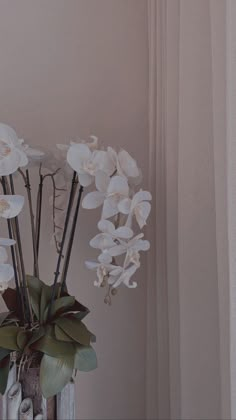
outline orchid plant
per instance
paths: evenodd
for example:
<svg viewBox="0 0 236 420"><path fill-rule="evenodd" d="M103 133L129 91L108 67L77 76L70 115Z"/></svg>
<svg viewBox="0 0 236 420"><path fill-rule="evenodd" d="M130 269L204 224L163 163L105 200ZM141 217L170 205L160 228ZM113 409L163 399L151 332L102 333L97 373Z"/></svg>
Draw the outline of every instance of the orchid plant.
<svg viewBox="0 0 236 420"><path fill-rule="evenodd" d="M98 223L98 232L90 242L90 246L98 250L98 261L85 261L87 268L96 272L95 286L106 288L104 303L111 304L112 296L116 294L119 286L123 285L129 288L134 288L138 285L132 278L140 266L140 252L149 250L150 245L142 231L145 226L151 210L151 194L139 188L142 179L141 172L135 161L125 149L117 152L109 146L106 150L99 148L97 138L92 136L90 141L72 142L68 145L58 145L57 156L53 158L48 154L30 147L17 137L16 131L4 124L0 124L0 177L2 188L0 199L0 218L5 219L7 223L9 238L0 240L0 291L9 311L0 315L0 393L5 392L10 365L13 359L17 362L19 379L22 370L36 361L40 364L40 382L43 395L47 398L59 393L77 370L87 371L96 368L96 354L91 344L96 338L86 327L82 320L88 314L89 310L68 293L67 284L67 277L77 221L80 207L91 209L101 208L101 218ZM39 257L43 194L44 184L49 179L52 185L52 195L49 200L52 206L53 236L57 253L56 267L52 284L48 285L40 279ZM26 204L24 197L15 193L14 181L17 174L22 177L26 188L33 249L33 273L26 275L24 253L18 216ZM38 165L39 179L36 205L34 206L31 191L31 178L30 174L32 165ZM8 259L7 247L11 250L11 264L7 263ZM84 190L90 187L92 191L83 196ZM11 288L9 283L14 278L15 288Z"/></svg>

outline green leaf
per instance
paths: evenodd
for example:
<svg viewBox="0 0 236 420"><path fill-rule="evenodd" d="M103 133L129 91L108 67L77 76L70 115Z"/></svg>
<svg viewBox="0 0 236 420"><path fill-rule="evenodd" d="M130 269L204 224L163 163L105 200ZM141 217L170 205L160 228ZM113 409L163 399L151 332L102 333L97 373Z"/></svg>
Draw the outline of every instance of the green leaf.
<svg viewBox="0 0 236 420"><path fill-rule="evenodd" d="M59 317L61 318L56 319L55 322L62 330L74 340L80 344L87 346L90 344L91 336L91 334L87 328L82 322L77 320L73 318Z"/></svg>
<svg viewBox="0 0 236 420"><path fill-rule="evenodd" d="M44 285L44 283L36 277L30 275L26 275L26 281L31 292L31 290L34 290L40 297L41 295L42 289Z"/></svg>
<svg viewBox="0 0 236 420"><path fill-rule="evenodd" d="M3 348L0 348L0 361L3 359L12 352L12 350Z"/></svg>
<svg viewBox="0 0 236 420"><path fill-rule="evenodd" d="M55 330L54 328L55 335L57 340L59 340L67 342L73 342L73 339L66 334L59 326L55 325Z"/></svg>
<svg viewBox="0 0 236 420"><path fill-rule="evenodd" d="M74 356L66 356L59 358L52 357L46 354L42 358L40 369L40 382L42 393L45 398L48 398L53 396L60 392L64 387L70 380L73 372L74 364Z"/></svg>
<svg viewBox="0 0 236 420"><path fill-rule="evenodd" d="M45 328L42 326L40 326L39 329L38 329L34 331L32 336L28 342L27 344L27 348L31 346L34 343L40 339L45 335Z"/></svg>
<svg viewBox="0 0 236 420"><path fill-rule="evenodd" d="M24 350L24 349L32 334L32 333L28 331L20 330L17 335L17 344L19 348L19 349Z"/></svg>
<svg viewBox="0 0 236 420"><path fill-rule="evenodd" d="M40 304L40 322L45 322L46 320L45 314L45 310L51 299L52 292L51 287L44 284L42 288Z"/></svg>
<svg viewBox="0 0 236 420"><path fill-rule="evenodd" d="M38 320L40 319L40 305L41 295L40 295L33 289L31 289L29 293L30 294L30 298L33 311L35 315Z"/></svg>
<svg viewBox="0 0 236 420"><path fill-rule="evenodd" d="M74 368L84 372L88 372L97 368L97 359L95 351L91 346L76 346L77 350L76 351Z"/></svg>
<svg viewBox="0 0 236 420"><path fill-rule="evenodd" d="M74 357L75 353L75 345L72 343L65 342L56 340L53 335L53 327L49 327L51 328L47 328L46 333L43 337L33 344L30 346L35 350L40 351L52 357L63 357L67 355L69 356L70 355Z"/></svg>
<svg viewBox="0 0 236 420"><path fill-rule="evenodd" d="M73 313L73 317L74 317L79 320L83 320L90 312L88 309L87 310L83 312Z"/></svg>
<svg viewBox="0 0 236 420"><path fill-rule="evenodd" d="M0 328L0 347L13 350L19 350L19 348L17 344L17 335L20 329L20 327L14 326L6 326Z"/></svg>
<svg viewBox="0 0 236 420"><path fill-rule="evenodd" d="M5 392L7 386L9 370L10 368L10 354L0 361L0 393L3 395Z"/></svg>
<svg viewBox="0 0 236 420"><path fill-rule="evenodd" d="M6 319L12 312L2 312L4 313L0 313L0 326L3 324Z"/></svg>
<svg viewBox="0 0 236 420"><path fill-rule="evenodd" d="M56 299L54 302L53 301L51 312L51 317L52 317L61 313L65 312L65 310L71 307L75 304L75 298L71 296L67 296Z"/></svg>

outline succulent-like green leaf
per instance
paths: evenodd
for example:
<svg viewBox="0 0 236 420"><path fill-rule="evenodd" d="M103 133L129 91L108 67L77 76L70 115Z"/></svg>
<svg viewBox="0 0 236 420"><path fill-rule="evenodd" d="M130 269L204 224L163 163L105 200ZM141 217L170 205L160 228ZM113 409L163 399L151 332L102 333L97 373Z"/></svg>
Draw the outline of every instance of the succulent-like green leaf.
<svg viewBox="0 0 236 420"><path fill-rule="evenodd" d="M4 313L0 313L0 326L3 324L6 319L12 312L2 312Z"/></svg>
<svg viewBox="0 0 236 420"><path fill-rule="evenodd" d="M42 288L40 304L40 322L45 322L47 318L47 316L45 316L45 312L46 308L49 303L51 299L52 291L51 287L44 284Z"/></svg>
<svg viewBox="0 0 236 420"><path fill-rule="evenodd" d="M56 339L58 340L68 342L73 342L73 339L66 334L58 325L55 325L55 330L54 328Z"/></svg>
<svg viewBox="0 0 236 420"><path fill-rule="evenodd" d="M17 335L20 330L20 327L14 326L4 326L0 328L0 347L2 347L6 349L17 350L19 350L19 348L17 344Z"/></svg>
<svg viewBox="0 0 236 420"><path fill-rule="evenodd" d="M0 348L0 361L3 359L12 352L12 350L3 348Z"/></svg>
<svg viewBox="0 0 236 420"><path fill-rule="evenodd" d="M75 301L75 298L71 296L66 296L57 299L53 302L51 310L51 318L58 316L74 305ZM47 306L44 317L47 319L48 312L48 308Z"/></svg>
<svg viewBox="0 0 236 420"><path fill-rule="evenodd" d="M74 367L74 368L84 372L88 372L97 368L97 359L95 350L90 346L76 346L75 362Z"/></svg>
<svg viewBox="0 0 236 420"><path fill-rule="evenodd" d="M54 336L53 331L53 327L49 326L46 330L46 332L44 336L36 342L35 343L31 345L31 348L46 354L52 357L62 357L66 355L70 355L74 357L75 353L75 345L72 343L65 342L57 340Z"/></svg>
<svg viewBox="0 0 236 420"><path fill-rule="evenodd" d="M40 319L40 305L41 295L40 295L33 289L31 289L29 295L30 293L30 298L33 311L35 315L38 320Z"/></svg>
<svg viewBox="0 0 236 420"><path fill-rule="evenodd" d="M42 289L44 285L44 283L36 277L31 275L26 275L26 281L30 291L33 290L39 295L41 296Z"/></svg>
<svg viewBox="0 0 236 420"><path fill-rule="evenodd" d="M7 385L8 377L10 366L10 355L7 355L5 358L0 361L0 393L3 395L5 392Z"/></svg>
<svg viewBox="0 0 236 420"><path fill-rule="evenodd" d="M29 341L28 342L26 348L31 347L32 344L36 342L40 339L45 335L45 328L42 326L40 326L39 329L35 330L32 335Z"/></svg>
<svg viewBox="0 0 236 420"><path fill-rule="evenodd" d="M24 350L25 347L30 338L31 338L32 334L30 331L19 330L19 331L17 335L17 344L20 350Z"/></svg>
<svg viewBox="0 0 236 420"><path fill-rule="evenodd" d="M91 338L91 334L89 330L87 328L82 322L74 318L60 317L55 320L55 323L68 335L74 340L78 343L87 346L90 344Z"/></svg>
<svg viewBox="0 0 236 420"><path fill-rule="evenodd" d="M40 382L42 393L45 398L49 398L59 393L70 380L73 372L74 364L74 356L66 356L59 358L52 357L44 353L41 363L40 370Z"/></svg>

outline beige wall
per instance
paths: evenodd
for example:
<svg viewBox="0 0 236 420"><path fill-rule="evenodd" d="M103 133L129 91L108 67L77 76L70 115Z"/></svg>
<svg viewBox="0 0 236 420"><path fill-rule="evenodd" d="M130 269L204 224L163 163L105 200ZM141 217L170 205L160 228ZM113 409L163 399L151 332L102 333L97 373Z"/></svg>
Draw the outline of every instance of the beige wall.
<svg viewBox="0 0 236 420"><path fill-rule="evenodd" d="M15 127L19 135L35 144L51 147L57 143L74 136L86 136L93 133L103 140L105 145L124 146L135 155L144 168L144 176L147 165L147 148L148 143L147 120L147 21L145 0L43 0L36 2L28 0L0 0L0 120ZM76 294L82 302L90 307L91 313L88 318L88 323L98 337L96 347L100 368L94 373L79 375L77 390L78 419L144 418L145 406L145 366L145 311L146 281L145 270L138 276L139 287L136 291L122 290L114 300L113 306L109 308L103 304L103 292L92 286L93 275L85 270L83 261L92 255L87 242L95 232L94 214L83 211L80 216L81 225L76 235L69 284L71 292ZM42 277L50 280L54 267L54 250L46 246L41 251ZM24 243L30 254L24 219L22 219ZM51 226L48 219L45 225L44 240L50 239L47 233ZM45 215L47 212L47 204L45 200Z"/></svg>

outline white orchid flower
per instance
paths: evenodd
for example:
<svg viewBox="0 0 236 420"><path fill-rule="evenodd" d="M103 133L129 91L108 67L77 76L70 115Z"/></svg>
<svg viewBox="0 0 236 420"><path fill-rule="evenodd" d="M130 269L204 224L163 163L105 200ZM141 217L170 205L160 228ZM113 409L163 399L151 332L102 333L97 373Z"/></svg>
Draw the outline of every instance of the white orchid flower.
<svg viewBox="0 0 236 420"><path fill-rule="evenodd" d="M110 156L117 170L117 174L122 176L134 178L138 178L140 176L140 172L137 165L136 161L132 158L128 152L122 149L117 153L113 148L109 147L108 148L108 153Z"/></svg>
<svg viewBox="0 0 236 420"><path fill-rule="evenodd" d="M98 224L98 229L102 232L94 237L90 242L90 246L97 249L99 249L103 252L97 257L100 263L108 264L112 262L112 258L109 253L109 249L115 247L118 241L125 239L129 239L133 236L133 232L130 228L123 226L116 229L113 223L107 220L101 220Z"/></svg>
<svg viewBox="0 0 236 420"><path fill-rule="evenodd" d="M6 250L3 246L9 246L13 245L16 241L9 239L5 239L1 238L0 241L0 292L2 292L8 288L8 283L14 276L14 272L13 268L10 264L6 264L7 259L8 261L8 256Z"/></svg>
<svg viewBox="0 0 236 420"><path fill-rule="evenodd" d="M112 160L107 152L95 150L91 151L88 145L83 143L77 144L74 143L70 145L67 154L67 160L72 169L78 173L79 181L81 185L85 187L90 185L94 180L97 171L100 170L104 171L107 175L111 175L114 171L114 165Z"/></svg>
<svg viewBox="0 0 236 420"><path fill-rule="evenodd" d="M17 216L21 211L23 207L24 203L24 197L20 195L0 195L0 217L7 219L13 218Z"/></svg>
<svg viewBox="0 0 236 420"><path fill-rule="evenodd" d="M118 208L121 213L129 215L128 216L126 225L131 227L132 221L132 216L135 215L138 224L141 230L146 224L146 222L151 210L151 205L149 202L152 198L150 192L141 190L135 194L132 199L128 198L127 198L123 200L118 204Z"/></svg>
<svg viewBox="0 0 236 420"><path fill-rule="evenodd" d="M22 142L18 138L16 132L10 127L4 124L0 123L0 176L5 176L15 173L19 167L27 166L28 162L28 158L25 152L22 147Z"/></svg>
<svg viewBox="0 0 236 420"><path fill-rule="evenodd" d="M124 265L125 268L129 266L130 262L137 266L141 265L140 264L139 260L140 260L139 252L142 251L146 251L150 248L150 244L149 241L145 240L142 239L144 235L140 234L135 237L127 242L123 241L120 241L120 244L116 245L113 247L109 248L108 252L111 257L114 257L122 255L126 253L126 255Z"/></svg>
<svg viewBox="0 0 236 420"><path fill-rule="evenodd" d="M83 208L88 209L93 209L98 207L103 204L102 219L106 219L114 216L119 213L118 205L121 200L128 197L129 193L129 188L128 183L126 178L119 176L113 176L111 179L108 175L101 171L98 171L95 180L97 191L92 192L87 194L83 200L82 204Z"/></svg>
<svg viewBox="0 0 236 420"><path fill-rule="evenodd" d="M95 280L94 283L95 286L100 287L103 285L104 281L108 276L110 271L114 270L116 267L115 265L109 264L99 263L101 262L86 261L85 264L88 269L96 271L98 280Z"/></svg>
<svg viewBox="0 0 236 420"><path fill-rule="evenodd" d="M136 288L138 283L134 282L130 283L131 278L135 273L139 267L140 266L134 265L129 266L131 267L126 268L118 266L114 270L110 271L109 275L108 284L112 286L112 288L116 288L122 284L122 283L129 288Z"/></svg>

